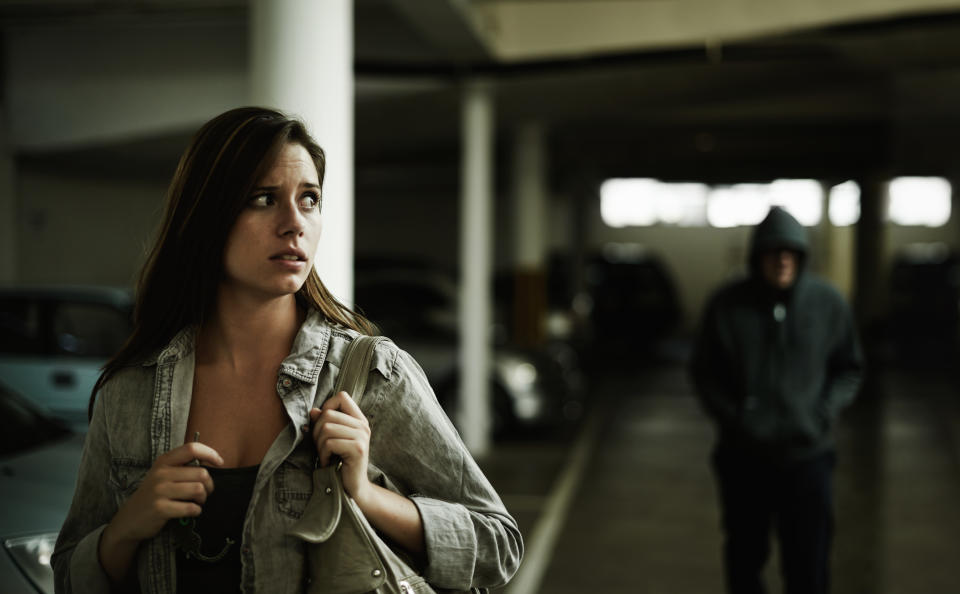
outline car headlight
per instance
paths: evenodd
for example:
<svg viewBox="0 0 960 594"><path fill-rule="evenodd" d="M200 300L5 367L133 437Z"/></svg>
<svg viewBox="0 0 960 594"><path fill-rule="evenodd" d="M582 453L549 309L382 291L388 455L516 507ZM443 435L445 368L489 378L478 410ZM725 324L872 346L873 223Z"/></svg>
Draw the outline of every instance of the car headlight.
<svg viewBox="0 0 960 594"><path fill-rule="evenodd" d="M543 404L540 392L537 388L538 372L535 366L530 362L520 358L505 355L497 360L500 375L510 393L513 407L513 412L518 419L530 420L535 418L541 413Z"/></svg>
<svg viewBox="0 0 960 594"><path fill-rule="evenodd" d="M500 363L504 379L510 388L519 392L523 392L531 390L535 384L537 379L537 372L536 368L532 363L518 359L508 358L504 358Z"/></svg>
<svg viewBox="0 0 960 594"><path fill-rule="evenodd" d="M47 533L32 536L8 539L4 541L5 548L19 567L35 586L44 594L54 594L54 574L50 563L58 533Z"/></svg>

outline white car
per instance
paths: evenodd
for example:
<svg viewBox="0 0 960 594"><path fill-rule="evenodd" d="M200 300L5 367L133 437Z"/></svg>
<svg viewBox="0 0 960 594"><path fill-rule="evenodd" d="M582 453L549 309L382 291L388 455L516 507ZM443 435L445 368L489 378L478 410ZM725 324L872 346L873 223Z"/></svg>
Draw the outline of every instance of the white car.
<svg viewBox="0 0 960 594"><path fill-rule="evenodd" d="M448 275L432 269L389 264L381 266L358 266L355 281L355 299L360 310L400 347L408 351L423 369L441 405L454 420L459 401L459 380L457 298L456 286ZM494 433L499 436L535 429L554 429L578 421L583 411L582 393L563 376L564 366L549 350L520 349L498 341L493 350L489 377L492 402L491 413ZM567 371L580 372L575 362L570 360Z"/></svg>
<svg viewBox="0 0 960 594"><path fill-rule="evenodd" d="M73 432L64 424L45 415L28 401L0 386L0 508L0 538L4 550L0 555L0 592L7 594L53 594L54 582L50 559L59 531L68 511L75 485L83 444L83 435Z"/></svg>
<svg viewBox="0 0 960 594"><path fill-rule="evenodd" d="M84 431L87 424L87 410L91 391L106 360L119 350L131 330L132 295L129 290L109 287L86 286L14 287L0 287L0 384L31 400L43 410L67 423L76 430Z"/></svg>

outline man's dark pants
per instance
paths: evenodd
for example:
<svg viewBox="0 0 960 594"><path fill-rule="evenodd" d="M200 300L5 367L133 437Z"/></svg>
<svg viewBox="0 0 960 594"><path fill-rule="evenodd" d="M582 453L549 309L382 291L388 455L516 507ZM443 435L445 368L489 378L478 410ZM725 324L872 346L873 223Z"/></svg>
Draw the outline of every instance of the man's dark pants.
<svg viewBox="0 0 960 594"><path fill-rule="evenodd" d="M824 594L828 591L830 547L833 533L832 476L836 458L833 452L826 452L809 459L788 463L775 463L719 446L714 453L713 461L719 487L725 536L724 555L728 594L764 594L765 590L761 575L769 556L771 530L775 527L779 537L782 570L786 594Z"/></svg>

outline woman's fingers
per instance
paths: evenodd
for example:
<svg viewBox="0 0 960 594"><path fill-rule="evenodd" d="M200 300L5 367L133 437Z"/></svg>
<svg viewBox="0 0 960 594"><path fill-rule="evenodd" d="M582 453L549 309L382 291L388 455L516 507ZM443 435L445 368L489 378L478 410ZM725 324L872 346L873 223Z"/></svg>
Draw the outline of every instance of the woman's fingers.
<svg viewBox="0 0 960 594"><path fill-rule="evenodd" d="M352 461L361 459L365 452L365 448L357 441L353 439L336 438L332 438L324 441L320 454L321 466L325 466L329 463L332 456L336 455L343 459L346 465Z"/></svg>
<svg viewBox="0 0 960 594"><path fill-rule="evenodd" d="M346 414L340 411L334 410L325 410L316 415L312 414L311 419L315 429L330 425L338 425L356 428L360 430L369 431L369 425L365 418L361 419Z"/></svg>
<svg viewBox="0 0 960 594"><path fill-rule="evenodd" d="M321 408L323 410L339 410L344 413L356 418L365 420L365 417L357 404L349 394L345 391L340 391L329 398L324 402Z"/></svg>
<svg viewBox="0 0 960 594"><path fill-rule="evenodd" d="M195 482L203 484L208 493L213 491L214 485L213 481L209 473L205 468L193 466L177 466L175 467L162 467L157 469L154 474L158 481L185 482Z"/></svg>
<svg viewBox="0 0 960 594"><path fill-rule="evenodd" d="M214 466L221 466L224 462L222 458L216 450L206 445L199 442L188 442L163 454L156 459L155 465L159 464L170 466L181 466L197 460L202 464Z"/></svg>
<svg viewBox="0 0 960 594"><path fill-rule="evenodd" d="M157 484L156 491L157 496L164 500L189 501L202 505L206 502L209 493L203 483L199 482L165 482Z"/></svg>
<svg viewBox="0 0 960 594"><path fill-rule="evenodd" d="M202 508L199 504L187 501L166 500L159 503L160 513L165 517L170 519L174 518L191 517L196 517L202 515Z"/></svg>
<svg viewBox="0 0 960 594"><path fill-rule="evenodd" d="M369 440L367 435L361 429L343 425L327 424L323 428L315 427L314 439L316 444L321 465L326 466L329 462L332 455L339 456L348 462L364 455Z"/></svg>
<svg viewBox="0 0 960 594"><path fill-rule="evenodd" d="M368 421L352 398L344 391L340 391L325 401L320 409L311 409L310 418L313 424L312 435L317 447L321 465L328 465L333 454L339 456L347 463L363 458L366 454L369 442L370 430Z"/></svg>
<svg viewBox="0 0 960 594"><path fill-rule="evenodd" d="M367 419L355 401L344 391L340 391L326 400L319 409L313 408L309 414L313 427L312 434L317 448L319 460L322 467L328 465L334 455L339 456L344 463L342 476L347 493L354 497L360 497L369 486L367 471L371 430Z"/></svg>

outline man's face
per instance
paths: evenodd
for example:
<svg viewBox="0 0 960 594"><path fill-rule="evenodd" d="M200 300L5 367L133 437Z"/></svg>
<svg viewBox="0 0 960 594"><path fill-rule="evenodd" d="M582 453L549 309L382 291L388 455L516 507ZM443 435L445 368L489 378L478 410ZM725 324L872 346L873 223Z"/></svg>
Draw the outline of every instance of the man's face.
<svg viewBox="0 0 960 594"><path fill-rule="evenodd" d="M787 289L793 285L797 278L799 259L797 251L782 248L762 252L761 259L761 271L766 282L777 289Z"/></svg>

